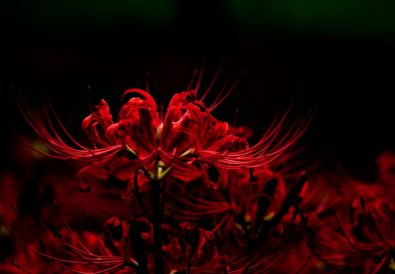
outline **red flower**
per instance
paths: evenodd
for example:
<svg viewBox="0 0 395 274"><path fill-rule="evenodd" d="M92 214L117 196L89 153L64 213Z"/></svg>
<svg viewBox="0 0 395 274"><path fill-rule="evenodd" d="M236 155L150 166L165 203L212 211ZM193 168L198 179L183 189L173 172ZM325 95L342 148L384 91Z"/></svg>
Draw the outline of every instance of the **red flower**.
<svg viewBox="0 0 395 274"><path fill-rule="evenodd" d="M38 134L43 137L52 152L49 156L64 159L70 159L95 162L80 171L78 178L82 188L87 188L92 180L108 180L108 176L114 176L126 186L132 179L135 171L141 171L150 179L159 180L169 173L173 177L184 182L189 182L200 176L211 166L224 170L237 169L242 166L248 168L260 166L270 163L299 138L306 128L308 121L302 119L293 124L290 128L285 128L285 116L279 120L278 124L271 127L258 143L249 148L246 139L232 134L233 130L229 127L228 123L220 121L214 118L211 112L211 108L207 108L203 102L197 98L195 91L187 91L174 95L163 118L159 116L156 104L151 95L140 89L130 89L125 91L122 98L125 103L120 110L117 122L113 122L109 107L105 101L101 100L97 107L95 112L84 119L82 126L93 144L93 148L89 148L80 144L71 137L60 123L61 128L76 146L69 146L54 129L52 122L47 116L46 123L38 113L24 112L27 119Z"/></svg>
<svg viewBox="0 0 395 274"><path fill-rule="evenodd" d="M389 268L394 268L395 233L393 222L395 215L395 206L391 198L383 190L379 185L373 184L366 184L354 181L349 181L342 190L338 192L340 199L325 215L319 216L320 225L316 227L311 239L310 244L312 251L317 255L320 260L337 269L351 273L375 273L389 271Z"/></svg>

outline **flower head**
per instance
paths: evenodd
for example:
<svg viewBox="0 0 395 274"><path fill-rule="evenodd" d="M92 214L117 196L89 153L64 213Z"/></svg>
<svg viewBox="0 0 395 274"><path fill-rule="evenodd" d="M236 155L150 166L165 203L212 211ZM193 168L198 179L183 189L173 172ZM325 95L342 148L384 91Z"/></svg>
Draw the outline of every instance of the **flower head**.
<svg viewBox="0 0 395 274"><path fill-rule="evenodd" d="M154 99L148 92L133 88L125 91L122 97L123 104L118 114L117 121L113 120L108 104L102 99L96 107L96 111L89 115L83 120L82 127L92 143L92 147L83 146L70 136L55 114L55 118L75 146L68 145L56 131L52 121L46 116L46 121L37 113L24 111L25 116L34 129L46 142L51 152L50 156L57 158L94 162L81 170L78 177L81 187L87 188L91 181L106 179L110 176L116 177L119 181L128 182L133 178L135 172L143 172L148 178L157 180L167 175L184 182L191 182L206 172L210 166L223 170L236 170L241 167L252 168L266 165L275 159L298 139L306 128L308 121L301 119L292 124L289 128L285 128L286 115L270 128L256 144L250 147L246 139L234 134L235 130L227 123L216 119L212 113L213 107L207 107L203 101L198 98L196 90L190 90L175 94L171 100L163 117L159 115L157 106ZM22 101L21 105L24 110L26 102Z"/></svg>

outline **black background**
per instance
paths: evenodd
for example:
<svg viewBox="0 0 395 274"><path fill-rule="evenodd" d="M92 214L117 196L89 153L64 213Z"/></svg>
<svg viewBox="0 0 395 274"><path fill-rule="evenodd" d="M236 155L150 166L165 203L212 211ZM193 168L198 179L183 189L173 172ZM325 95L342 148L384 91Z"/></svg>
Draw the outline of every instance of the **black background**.
<svg viewBox="0 0 395 274"><path fill-rule="evenodd" d="M8 167L11 151L9 145L15 138L8 124L22 131L26 130L16 108L12 93L19 90L39 102L44 94L48 94L65 123L73 134L81 134L80 121L89 113L90 101L95 103L103 97L113 106L112 111L116 113L122 91L130 87L144 88L147 74L152 95L165 105L173 93L185 89L190 81L193 70L205 62L204 85L210 81L221 59L225 58L219 83L240 78L241 82L231 96L214 114L231 122L239 108L238 123L252 127L257 135L261 134L277 111L288 104L295 97L300 110L318 106L318 111L310 130L309 147L306 151L318 158L336 159L358 176L370 177L374 171L374 161L381 151L395 149L395 138L393 119L395 112L393 96L394 88L395 41L393 36L361 35L351 32L347 34L316 30L312 32L290 31L285 28L273 28L269 26L241 27L224 15L222 4L212 1L178 1L177 11L170 22L141 18L123 23L114 19L93 24L89 19L67 17L60 23L54 19L49 19L44 23L38 21L31 3L12 3L5 6L2 18L1 67L1 105L3 120L1 143L2 167Z"/></svg>

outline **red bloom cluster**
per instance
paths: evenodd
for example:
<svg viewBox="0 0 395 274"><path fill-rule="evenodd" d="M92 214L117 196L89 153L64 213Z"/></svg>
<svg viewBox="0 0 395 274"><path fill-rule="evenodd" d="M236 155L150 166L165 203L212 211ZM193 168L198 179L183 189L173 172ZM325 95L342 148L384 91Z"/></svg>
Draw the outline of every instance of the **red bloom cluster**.
<svg viewBox="0 0 395 274"><path fill-rule="evenodd" d="M84 201L90 205L92 227L69 211L67 221L61 215L53 216L51 222L41 221L46 229L40 233L40 241L24 241L17 237L14 251L7 263L0 264L0 271L21 271L39 273L69 272L82 273L267 273L321 273L325 272L384 273L395 269L393 244L395 231L393 225L395 210L391 188L395 179L391 172L395 164L394 157L386 153L379 161L380 182L369 185L340 177L311 174L308 180L305 172L291 170L290 166L295 166L293 154L286 151L305 131L308 120L300 119L287 128L286 115L273 124L255 145L249 146L247 138L251 133L247 128L234 128L214 117L211 112L218 104L207 107L193 89L174 95L164 115L159 113L155 102L149 93L138 89L128 89L123 95L117 122L113 120L108 104L103 100L96 106L96 111L84 119L82 126L93 146L87 147L73 139L56 116L57 126L48 118L49 111L45 111L45 118L33 112L24 112L26 118L51 151L47 156L63 159L71 159L83 164L77 175L79 188L91 199ZM54 189L54 197L65 201L65 189ZM15 227L6 224L10 217L1 226L10 238ZM103 209L107 200L114 201L106 205L113 208L109 217ZM69 146L62 137L68 137L73 144ZM49 214L46 208L40 215ZM56 132L56 128L63 129L62 133Z"/></svg>

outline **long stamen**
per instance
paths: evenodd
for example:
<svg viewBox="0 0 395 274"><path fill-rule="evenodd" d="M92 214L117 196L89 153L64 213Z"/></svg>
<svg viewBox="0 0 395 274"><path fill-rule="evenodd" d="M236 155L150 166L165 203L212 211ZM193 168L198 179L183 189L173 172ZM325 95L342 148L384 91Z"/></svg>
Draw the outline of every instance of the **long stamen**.
<svg viewBox="0 0 395 274"><path fill-rule="evenodd" d="M215 83L221 70L223 62L223 57L220 62L220 64L217 69L212 80L209 85L202 97L201 96L200 101L204 101L204 100L211 90Z"/></svg>
<svg viewBox="0 0 395 274"><path fill-rule="evenodd" d="M194 90L195 90L196 94L198 94L200 86L201 86L203 75L205 64L203 59L202 64L200 70L198 79Z"/></svg>

